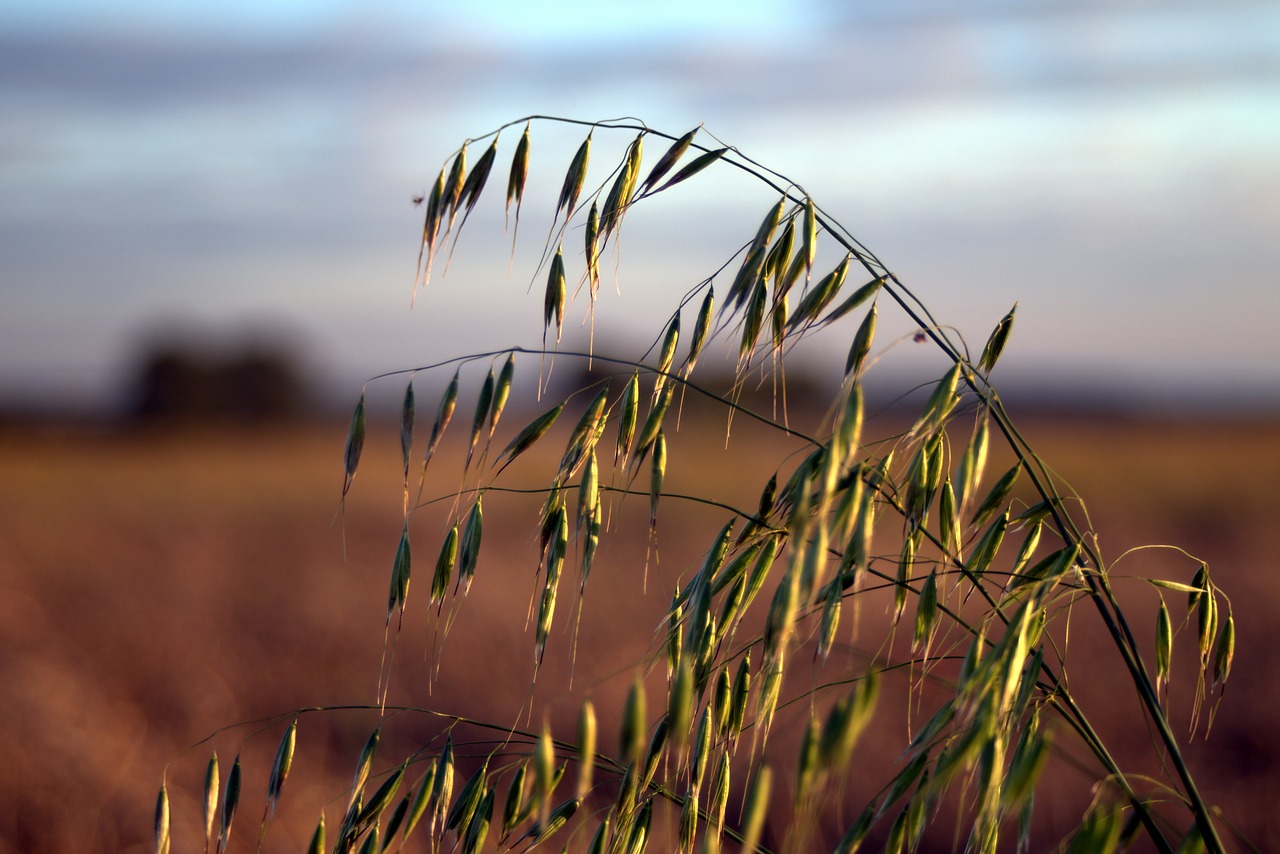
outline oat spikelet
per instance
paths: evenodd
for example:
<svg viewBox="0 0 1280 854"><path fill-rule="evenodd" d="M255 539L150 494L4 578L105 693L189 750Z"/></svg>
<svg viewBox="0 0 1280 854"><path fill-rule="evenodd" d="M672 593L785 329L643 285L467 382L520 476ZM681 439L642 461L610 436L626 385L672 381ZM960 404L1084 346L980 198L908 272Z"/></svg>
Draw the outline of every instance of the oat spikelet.
<svg viewBox="0 0 1280 854"><path fill-rule="evenodd" d="M643 195L656 185L675 165L688 149L699 128L694 128L675 141L667 150L652 169L640 189L640 194Z"/></svg>

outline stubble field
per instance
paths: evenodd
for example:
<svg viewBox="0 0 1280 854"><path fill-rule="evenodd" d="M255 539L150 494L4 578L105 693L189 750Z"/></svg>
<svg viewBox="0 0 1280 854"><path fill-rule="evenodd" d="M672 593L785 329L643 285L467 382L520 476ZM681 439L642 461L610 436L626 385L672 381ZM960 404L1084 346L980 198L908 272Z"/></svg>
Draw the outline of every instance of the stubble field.
<svg viewBox="0 0 1280 854"><path fill-rule="evenodd" d="M132 432L62 428L6 428L0 435L0 772L0 852L147 850L155 795L168 766L177 851L201 850L198 787L211 749L217 748L224 775L238 749L245 751L245 793L234 844L253 851L270 757L283 722L297 709L374 703L384 654L392 649L390 705L424 706L513 724L529 715L532 631L525 620L537 560L532 539L538 500L509 497L486 505L486 540L475 585L444 643L445 656L429 687L424 679L439 620L426 606L428 579L449 502L423 508L413 522L416 568L406 623L384 648L387 584L402 523L398 440L390 423L373 424L362 467L344 513L336 522L345 423L253 429ZM1232 602L1239 631L1235 671L1208 740L1194 739L1188 752L1207 798L1264 850L1280 836L1273 806L1280 794L1280 747L1272 726L1280 702L1273 628L1280 605L1275 542L1280 523L1273 487L1280 479L1280 425L1270 422L1057 419L1024 420L1024 433L1085 500L1108 558L1147 543L1174 543L1207 563ZM633 524L603 552L588 588L575 659L571 658L572 601L562 605L532 705L570 731L581 696L592 696L609 734L609 710L622 702L634 662L644 656L676 579L706 548L726 513L667 501L660 507L656 554L645 525L647 498L635 497L618 511ZM321 808L338 818L357 752L379 717L374 710L302 715L296 764L265 850L303 849ZM688 420L672 447L668 490L707 493L748 506L781 454L744 426L723 453L723 424ZM1091 635L1088 613L1072 616L1073 685L1122 754L1150 743L1112 652ZM1114 572L1189 580L1199 563L1164 549L1127 556ZM1175 645L1172 719L1185 731L1192 699L1193 652L1188 632ZM1154 639L1154 589L1117 580L1123 594L1138 607L1134 629ZM439 723L408 714L395 718L395 742L406 749L430 739ZM434 463L428 494L449 493L459 484L459 459L447 455ZM511 475L531 487L543 485L533 460ZM878 615L868 607L860 641L870 646ZM560 696L546 688L573 670L572 691ZM201 742L222 726L266 719L262 724L235 728ZM871 747L862 761L893 761ZM1182 594L1168 597L1177 625Z"/></svg>

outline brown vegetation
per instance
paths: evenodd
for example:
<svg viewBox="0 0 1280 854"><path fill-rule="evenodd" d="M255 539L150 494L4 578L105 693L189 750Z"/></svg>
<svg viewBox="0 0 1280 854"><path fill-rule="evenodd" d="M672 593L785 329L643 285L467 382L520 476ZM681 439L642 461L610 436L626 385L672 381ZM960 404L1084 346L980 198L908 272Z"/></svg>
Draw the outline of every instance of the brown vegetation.
<svg viewBox="0 0 1280 854"><path fill-rule="evenodd" d="M146 850L155 794L168 762L177 851L199 850L199 784L211 746L216 745L224 773L243 744L247 776L235 847L255 843L271 755L286 719L274 718L267 734L245 741L259 726L241 727L200 743L221 727L317 705L369 704L375 699L390 567L400 524L398 446L391 429L373 429L356 486L336 522L343 424L248 431L179 431L156 435L11 430L0 437L6 472L0 483L0 665L0 768L0 852ZM1280 751L1269 732L1277 701L1269 626L1280 599L1274 580L1273 534L1280 519L1268 491L1280 475L1276 424L1032 423L1024 428L1047 460L1086 498L1106 556L1143 543L1173 542L1208 561L1232 602L1240 630L1236 668L1209 740L1193 739L1187 752L1207 797L1257 844L1280 834L1274 814ZM486 505L488 531L498 531L504 514L518 513L514 536L490 536L462 618L446 641L451 649L431 694L419 680L428 642L425 588L420 588L394 651L400 674L388 702L422 705L513 724L528 695L532 628L524 626L537 552L527 538L537 505L514 500ZM660 562L650 555L643 525L598 560L581 629L572 697L555 697L539 686L535 703L569 731L585 691L601 712L604 743L629 681L629 665L645 653L681 564L707 545L680 539L719 524L669 500L659 513ZM378 717L368 711L305 715L299 726L298 756L267 850L301 850L321 809L342 810L353 759ZM740 466L715 468L722 427L685 419L668 489L737 498L762 479ZM1113 744L1147 737L1130 727L1137 711L1115 703L1105 676L1089 684L1089 666L1073 670L1073 685ZM1174 551L1147 551L1122 560L1115 573L1188 579L1195 566ZM1193 640L1183 636L1174 648L1173 720L1185 728L1191 700ZM569 667L568 621L559 620L540 685L556 685ZM420 564L433 560L446 507L415 522ZM1074 661L1098 655L1097 674L1113 672L1115 652L1077 632L1071 639ZM406 718L393 730L406 751L433 735L435 724ZM459 460L445 456L431 464L442 494L456 488ZM751 459L752 430L742 425L732 439L739 459ZM1151 599L1154 589L1137 581L1120 589L1137 600ZM893 761L894 751L868 746L862 761ZM664 593L637 607L644 582ZM1178 629L1180 594L1168 597ZM631 508L647 514L647 499L636 498Z"/></svg>

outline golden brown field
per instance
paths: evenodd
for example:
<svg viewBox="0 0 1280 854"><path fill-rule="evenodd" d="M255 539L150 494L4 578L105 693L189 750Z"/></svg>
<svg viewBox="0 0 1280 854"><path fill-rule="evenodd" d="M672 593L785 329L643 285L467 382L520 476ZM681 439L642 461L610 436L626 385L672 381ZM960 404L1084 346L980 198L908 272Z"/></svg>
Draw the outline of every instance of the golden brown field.
<svg viewBox="0 0 1280 854"><path fill-rule="evenodd" d="M335 523L345 425L141 433L64 429L8 429L0 434L0 769L0 852L148 850L154 801L167 764L178 852L199 850L199 785L211 747L216 745L224 776L237 749L245 752L245 789L232 848L254 850L269 763L285 718L222 732L212 744L200 741L221 727L319 705L370 704L377 690L391 560L401 528L398 441L388 425L375 425L343 519ZM1188 752L1206 796L1262 850L1280 840L1280 744L1272 726L1280 703L1272 625L1280 604L1275 543L1280 519L1273 493L1280 476L1280 423L1116 421L1024 422L1033 445L1086 500L1106 556L1146 543L1173 543L1206 560L1232 601L1239 630L1235 670L1209 740L1195 740ZM528 697L532 631L524 625L536 558L530 538L537 503L512 499L486 506L486 540L475 585L447 639L445 662L428 694L426 589L446 506L422 512L414 521L415 571L408 616L395 646L392 703L417 705L511 722ZM633 663L646 652L677 575L710 544L724 511L694 511L669 501L659 510L659 558L647 561L644 526L607 546L588 588L571 696L556 696L545 686L568 676L572 602L562 603L535 700L560 726L571 727L579 698L589 692L602 712L602 743L611 744L607 710L621 702ZM265 850L300 850L325 805L337 820L357 753L379 716L368 710L301 717L298 754ZM689 422L673 445L668 490L699 491L750 503L777 458L759 453L749 426L734 433L733 458L722 455L720 428ZM1073 685L1122 754L1149 742L1126 686L1110 682L1115 654L1089 637L1089 614L1073 619ZM1197 564L1164 550L1125 558L1116 574L1157 574L1188 582ZM1179 637L1174 657L1173 721L1186 729L1193 659L1189 638ZM1116 582L1137 606L1134 629L1154 637L1154 590L1139 582ZM434 723L406 714L387 727L405 750L435 734ZM458 460L432 462L436 495L457 488ZM647 513L647 498L636 498L627 512ZM515 519L514 533L502 535L504 517ZM1168 598L1177 622L1181 593Z"/></svg>

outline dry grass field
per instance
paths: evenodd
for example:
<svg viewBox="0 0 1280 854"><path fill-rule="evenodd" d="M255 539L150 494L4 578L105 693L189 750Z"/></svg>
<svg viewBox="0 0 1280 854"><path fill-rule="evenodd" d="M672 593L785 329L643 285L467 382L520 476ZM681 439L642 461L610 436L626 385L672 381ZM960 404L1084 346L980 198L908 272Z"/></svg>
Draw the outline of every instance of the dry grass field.
<svg viewBox="0 0 1280 854"><path fill-rule="evenodd" d="M200 851L198 790L210 749L217 748L224 775L238 749L245 751L245 788L233 848L253 851L271 753L290 711L320 705L371 704L377 691L390 568L401 525L398 440L389 424L375 424L344 516L336 522L345 423L238 430L142 432L9 427L0 441L0 852L76 852L148 850L155 794L168 765L177 852ZM1280 604L1276 543L1280 519L1273 491L1280 480L1280 425L1274 422L1031 420L1023 428L1040 452L1087 501L1105 555L1114 558L1135 545L1170 542L1207 561L1232 602L1239 630L1235 670L1209 740L1197 739L1187 751L1207 796L1264 851L1280 839L1280 742L1273 727L1280 699L1274 627ZM423 677L431 645L425 595L447 505L427 507L413 522L416 568L407 618L394 647L391 704L423 706L514 723L529 697L532 630L525 621L536 557L530 537L537 503L498 496L486 506L486 540L475 585L445 643L445 660L429 688ZM575 662L569 662L571 601L562 605L534 701L536 711L569 728L581 697L590 693L604 720L625 694L633 662L644 655L678 574L704 550L726 514L667 501L659 511L658 557L651 556L644 523L608 544L591 579ZM336 819L361 744L379 719L375 711L302 715L295 765L265 850L301 850L325 805ZM749 504L779 453L758 454L749 425L734 433L732 456L723 454L721 427L688 421L672 445L668 490L704 492ZM1121 754L1148 744L1130 690L1119 682L1114 652L1089 637L1090 615L1082 612L1072 622L1073 685ZM1197 565L1174 551L1147 551L1125 558L1114 571L1189 580ZM1182 635L1174 649L1173 720L1185 729L1191 704L1192 640ZM394 718L386 731L404 750L427 740L439 723L408 713ZM1154 590L1143 583L1116 582L1141 610L1134 628L1154 638ZM459 461L447 457L432 463L436 495L457 488ZM573 667L572 693L554 696L546 687L567 677ZM635 498L624 513L647 514L647 498ZM269 719L223 732L200 741L228 724ZM882 758L869 747L864 762Z"/></svg>

